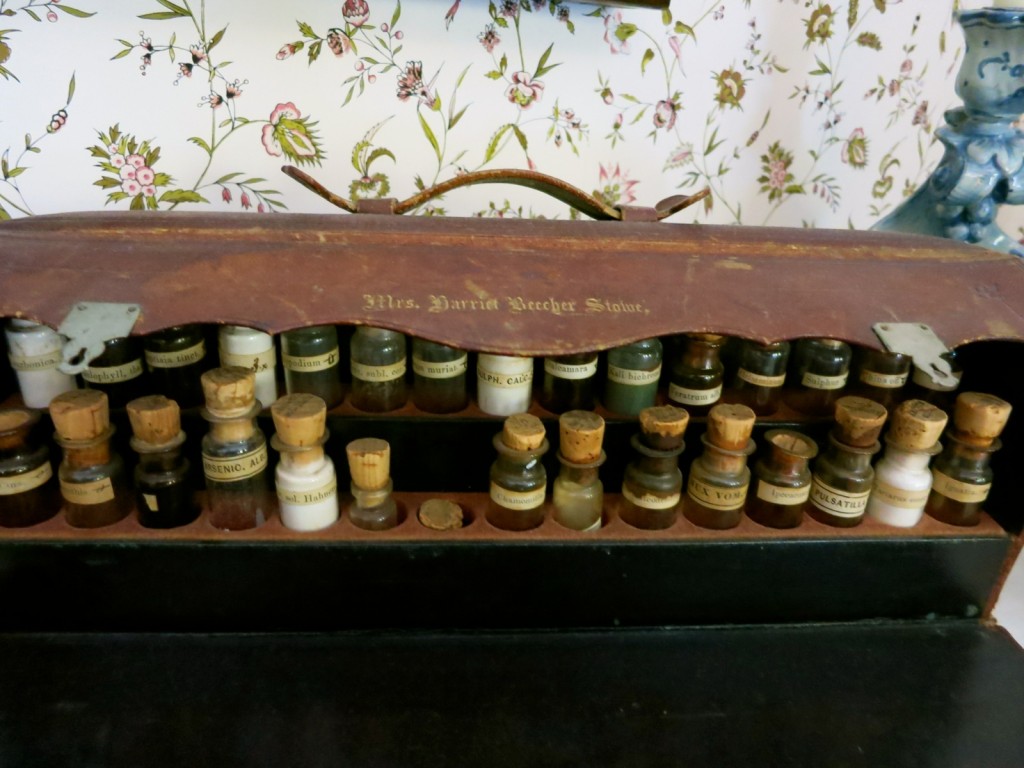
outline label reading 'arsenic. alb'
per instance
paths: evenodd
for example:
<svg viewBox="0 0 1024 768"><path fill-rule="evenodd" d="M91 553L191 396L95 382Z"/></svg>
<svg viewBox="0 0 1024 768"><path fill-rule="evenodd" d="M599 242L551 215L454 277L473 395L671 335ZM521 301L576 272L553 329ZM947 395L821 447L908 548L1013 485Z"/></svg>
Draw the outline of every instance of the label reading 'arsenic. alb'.
<svg viewBox="0 0 1024 768"><path fill-rule="evenodd" d="M36 356L25 356L12 353L8 355L11 366L15 371L22 372L51 370L57 368L62 359L62 351L59 349Z"/></svg>
<svg viewBox="0 0 1024 768"><path fill-rule="evenodd" d="M842 389L846 384L849 373L833 376L829 376L816 374L809 372L804 372L802 379L802 383L806 388L821 390L835 390Z"/></svg>
<svg viewBox="0 0 1024 768"><path fill-rule="evenodd" d="M63 498L70 503L82 505L93 505L111 501L115 498L111 478L104 478L99 480L82 483L71 483L61 480L60 485Z"/></svg>
<svg viewBox="0 0 1024 768"><path fill-rule="evenodd" d="M741 508L744 505L748 490L748 485L736 487L717 487L704 483L691 474L687 489L688 496L697 502L709 508L722 511L729 511Z"/></svg>
<svg viewBox="0 0 1024 768"><path fill-rule="evenodd" d="M537 508L543 505L545 498L545 487L530 491L511 491L492 482L490 486L490 498L497 505L507 509L516 510L529 510Z"/></svg>
<svg viewBox="0 0 1024 768"><path fill-rule="evenodd" d="M670 384L669 391L669 398L674 401L683 405L697 406L714 404L720 399L722 392L722 386L720 385L713 389L702 390L692 389L681 387L675 384Z"/></svg>
<svg viewBox="0 0 1024 768"><path fill-rule="evenodd" d="M609 365L608 368L608 380L615 383L632 386L644 386L657 383L660 380L661 368L660 364L656 369L650 371L625 368Z"/></svg>
<svg viewBox="0 0 1024 768"><path fill-rule="evenodd" d="M679 492L666 496L660 496L649 493L637 494L624 484L621 491L624 498L636 506L645 509L658 510L671 509L678 505L680 500L681 495Z"/></svg>
<svg viewBox="0 0 1024 768"><path fill-rule="evenodd" d="M991 487L991 483L977 485L955 480L942 472L932 469L933 483L932 489L942 496L961 503L981 503L987 499Z"/></svg>
<svg viewBox="0 0 1024 768"><path fill-rule="evenodd" d="M861 370L859 377L860 381L870 386L887 389L896 389L904 386L908 379L910 373L894 374L885 374L867 370Z"/></svg>
<svg viewBox="0 0 1024 768"><path fill-rule="evenodd" d="M806 502L810 494L810 484L797 488L777 486L763 481L758 481L756 495L758 499L769 503L786 506L798 505Z"/></svg>
<svg viewBox="0 0 1024 768"><path fill-rule="evenodd" d="M146 363L153 368L172 368L183 367L197 363L205 357L205 341L200 341L199 343L183 350L169 352L145 351Z"/></svg>
<svg viewBox="0 0 1024 768"><path fill-rule="evenodd" d="M413 356L413 371L419 377L431 379L445 379L454 378L465 374L468 367L468 355L464 355L452 361L427 361L417 356Z"/></svg>
<svg viewBox="0 0 1024 768"><path fill-rule="evenodd" d="M856 518L862 516L865 512L871 491L851 492L840 490L821 481L818 477L814 476L812 480L810 500L815 507L831 515L842 518Z"/></svg>
<svg viewBox="0 0 1024 768"><path fill-rule="evenodd" d="M46 461L36 469L17 475L5 477L0 477L0 496L14 495L32 490L46 483L52 476L52 469L50 463Z"/></svg>
<svg viewBox="0 0 1024 768"><path fill-rule="evenodd" d="M98 384L115 384L130 381L142 375L143 371L143 359L139 358L120 365L108 367L87 367L81 375L86 382Z"/></svg>
<svg viewBox="0 0 1024 768"><path fill-rule="evenodd" d="M361 381L377 383L391 381L403 378L406 373L406 362L404 358L398 363L380 366L362 364L351 360L351 373L353 378Z"/></svg>
<svg viewBox="0 0 1024 768"><path fill-rule="evenodd" d="M265 469L268 463L267 447L263 445L258 448L247 453L231 457L214 457L203 454L203 468L205 477L211 481L232 482L246 479L257 475Z"/></svg>
<svg viewBox="0 0 1024 768"><path fill-rule="evenodd" d="M326 353L313 356L297 356L282 354L282 365L287 370L302 373L310 373L329 369L338 365L339 361L339 349L337 347Z"/></svg>
<svg viewBox="0 0 1024 768"><path fill-rule="evenodd" d="M332 478L328 483L319 488L310 490L291 490L285 489L278 485L277 494L281 503L296 506L303 506L317 504L335 497L337 492L337 478Z"/></svg>
<svg viewBox="0 0 1024 768"><path fill-rule="evenodd" d="M597 359L585 363L577 364L567 364L550 358L546 358L544 364L545 373L554 377L569 380L582 380L595 376L597 369Z"/></svg>

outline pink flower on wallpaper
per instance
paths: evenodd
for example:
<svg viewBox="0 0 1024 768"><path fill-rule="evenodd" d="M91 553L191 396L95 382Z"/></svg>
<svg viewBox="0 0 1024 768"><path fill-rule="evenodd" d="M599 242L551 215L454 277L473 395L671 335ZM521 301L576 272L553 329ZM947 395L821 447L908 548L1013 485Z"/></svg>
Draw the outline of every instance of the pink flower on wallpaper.
<svg viewBox="0 0 1024 768"><path fill-rule="evenodd" d="M230 203L232 200L232 194L229 188L225 187L222 187L222 200L226 203Z"/></svg>
<svg viewBox="0 0 1024 768"><path fill-rule="evenodd" d="M126 159L124 155L115 152L115 154L111 155L110 160L111 164L116 168L119 169L123 168L126 164ZM116 145L115 148L116 151Z"/></svg>
<svg viewBox="0 0 1024 768"><path fill-rule="evenodd" d="M345 0L342 9L343 16L349 24L355 27L361 27L369 19L370 9L367 0Z"/></svg>
<svg viewBox="0 0 1024 768"><path fill-rule="evenodd" d="M611 53L615 54L622 53L627 55L630 51L628 40L620 39L617 35L619 26L623 23L623 19L621 11L616 11L604 17L605 32L604 36L604 40L609 46Z"/></svg>
<svg viewBox="0 0 1024 768"><path fill-rule="evenodd" d="M602 164L599 165L599 184L601 188L593 192L595 196L610 206L625 205L636 201L634 190L639 181L628 178L628 172L623 173L618 162L613 166L606 167Z"/></svg>
<svg viewBox="0 0 1024 768"><path fill-rule="evenodd" d="M130 196L134 196L138 194L142 191L142 185L138 183L135 179L127 179L121 184L121 189Z"/></svg>
<svg viewBox="0 0 1024 768"><path fill-rule="evenodd" d="M251 200L247 192L243 191L240 200L241 205L243 209L247 209L251 208Z"/></svg>
<svg viewBox="0 0 1024 768"><path fill-rule="evenodd" d="M352 46L350 38L340 30L336 29L331 29L328 34L326 39L329 48L336 57L340 57L349 52Z"/></svg>
<svg viewBox="0 0 1024 768"><path fill-rule="evenodd" d="M318 164L323 157L318 138L308 118L303 118L299 109L291 102L278 104L270 115L268 124L263 127L261 135L262 144L269 155L277 157L282 155L299 164Z"/></svg>
<svg viewBox="0 0 1024 768"><path fill-rule="evenodd" d="M654 109L653 122L656 129L664 128L667 131L671 130L675 124L678 107L673 101L667 100L663 100L658 102Z"/></svg>
<svg viewBox="0 0 1024 768"><path fill-rule="evenodd" d="M119 175L122 180L134 180L136 177L136 168L130 164L126 164L119 167Z"/></svg>
<svg viewBox="0 0 1024 768"><path fill-rule="evenodd" d="M528 72L520 71L512 74L512 83L506 91L506 98L522 110L528 109L535 102L542 98L544 90L544 84L538 80L533 80Z"/></svg>
<svg viewBox="0 0 1024 768"><path fill-rule="evenodd" d="M294 55L296 51L296 45L289 43L280 48L276 55L276 60L284 60Z"/></svg>
<svg viewBox="0 0 1024 768"><path fill-rule="evenodd" d="M149 166L143 166L137 169L135 179L141 184L145 186L152 185L155 178L155 173Z"/></svg>
<svg viewBox="0 0 1024 768"><path fill-rule="evenodd" d="M417 96L421 104L433 108L440 102L430 89L434 81L429 85L424 84L422 78L422 62L416 61L411 61L406 64L406 69L397 78L398 87L396 93L399 100L405 101L413 96Z"/></svg>
<svg viewBox="0 0 1024 768"><path fill-rule="evenodd" d="M678 36L673 35L668 38L668 43L675 57L677 64L682 72L682 42Z"/></svg>
<svg viewBox="0 0 1024 768"><path fill-rule="evenodd" d="M478 35L478 39L481 44L488 53L492 53L501 41L500 37L494 24L488 24L483 31Z"/></svg>
<svg viewBox="0 0 1024 768"><path fill-rule="evenodd" d="M127 163L135 168L139 168L145 165L145 158L141 154L135 153L127 155Z"/></svg>

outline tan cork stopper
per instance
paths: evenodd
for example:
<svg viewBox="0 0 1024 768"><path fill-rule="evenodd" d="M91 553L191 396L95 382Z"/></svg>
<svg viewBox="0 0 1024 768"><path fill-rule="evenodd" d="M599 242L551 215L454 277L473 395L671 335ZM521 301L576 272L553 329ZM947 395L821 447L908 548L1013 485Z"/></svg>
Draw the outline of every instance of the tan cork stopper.
<svg viewBox="0 0 1024 768"><path fill-rule="evenodd" d="M56 430L62 439L69 441L81 441L92 440L105 433L109 427L109 408L107 395L99 390L83 389L66 392L54 398L50 403L49 410Z"/></svg>
<svg viewBox="0 0 1024 768"><path fill-rule="evenodd" d="M505 420L502 433L502 442L511 449L521 451L534 450L540 447L545 438L545 429L539 418L530 414L514 414Z"/></svg>
<svg viewBox="0 0 1024 768"><path fill-rule="evenodd" d="M1013 407L1007 402L992 395L975 392L964 392L958 396L955 403L953 419L957 438L973 445L988 446L1002 433Z"/></svg>
<svg viewBox="0 0 1024 768"><path fill-rule="evenodd" d="M323 437L326 424L326 402L316 395L302 393L287 395L278 399L270 408L278 438L286 445L297 447L305 447L319 444Z"/></svg>
<svg viewBox="0 0 1024 768"><path fill-rule="evenodd" d="M156 447L174 442L181 430L179 406L175 401L161 395L152 395L135 399L128 403L126 408L134 436L140 441Z"/></svg>
<svg viewBox="0 0 1024 768"><path fill-rule="evenodd" d="M888 414L884 406L870 399L856 396L845 396L838 399L835 404L835 418L837 429L834 435L839 442L852 447L867 448L873 446L877 441Z"/></svg>
<svg viewBox="0 0 1024 768"><path fill-rule="evenodd" d="M756 418L754 411L747 406L736 404L720 404L712 407L708 414L708 440L714 445L725 450L743 450L748 445Z"/></svg>
<svg viewBox="0 0 1024 768"><path fill-rule="evenodd" d="M714 343L722 342L726 337L722 335L707 333L695 333L693 334L686 334L686 338L699 341Z"/></svg>
<svg viewBox="0 0 1024 768"><path fill-rule="evenodd" d="M253 407L255 400L254 388L255 382L255 372L241 367L223 367L208 371L200 377L206 401L206 409L215 416L228 417L245 415Z"/></svg>
<svg viewBox="0 0 1024 768"><path fill-rule="evenodd" d="M568 461L579 464L588 464L600 459L605 428L605 420L592 411L574 410L562 414L559 420L560 443L559 448L561 455Z"/></svg>
<svg viewBox="0 0 1024 768"><path fill-rule="evenodd" d="M0 410L0 449L10 449L23 443L22 430L38 418L35 413L26 409L16 408Z"/></svg>
<svg viewBox="0 0 1024 768"><path fill-rule="evenodd" d="M684 409L668 405L645 408L640 411L639 418L642 430L645 434L663 437L681 437L686 429L690 418L688 412Z"/></svg>
<svg viewBox="0 0 1024 768"><path fill-rule="evenodd" d="M418 511L418 519L424 527L434 530L444 531L462 528L464 521L463 510L457 503L443 499L429 499L422 504Z"/></svg>
<svg viewBox="0 0 1024 768"><path fill-rule="evenodd" d="M385 487L390 479L390 456L391 450L388 441L376 438L362 438L352 441L347 445L346 450L352 482L359 488L368 491L377 490Z"/></svg>
<svg viewBox="0 0 1024 768"><path fill-rule="evenodd" d="M946 413L940 409L922 400L909 400L902 403L894 410L887 435L888 441L903 449L925 451L932 448L939 439L948 420Z"/></svg>

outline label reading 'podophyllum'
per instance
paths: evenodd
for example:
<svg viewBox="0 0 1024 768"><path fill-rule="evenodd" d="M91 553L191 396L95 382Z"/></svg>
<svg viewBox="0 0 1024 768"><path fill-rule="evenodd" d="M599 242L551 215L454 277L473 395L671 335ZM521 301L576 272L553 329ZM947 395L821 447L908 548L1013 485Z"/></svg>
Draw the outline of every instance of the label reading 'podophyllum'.
<svg viewBox="0 0 1024 768"><path fill-rule="evenodd" d="M942 496L961 503L981 503L987 499L992 483L980 484L971 484L956 480L941 472L933 469L932 471L933 481L932 489Z"/></svg>
<svg viewBox="0 0 1024 768"><path fill-rule="evenodd" d="M835 390L842 389L846 384L848 377L848 373L832 376L821 375L810 372L804 372L802 379L802 383L806 388L821 390Z"/></svg>
<svg viewBox="0 0 1024 768"><path fill-rule="evenodd" d="M850 492L838 489L823 482L817 476L813 476L809 501L816 507L833 516L844 518L856 518L862 516L865 512L871 491L855 492Z"/></svg>
<svg viewBox="0 0 1024 768"><path fill-rule="evenodd" d="M531 385L533 377L533 373L532 369L519 373L498 373L487 370L478 365L477 370L477 374L478 382L484 385L504 389L512 389Z"/></svg>
<svg viewBox="0 0 1024 768"><path fill-rule="evenodd" d="M397 380L403 378L406 373L406 360L402 359L399 363L380 366L363 364L351 360L351 373L353 378L361 381L379 383Z"/></svg>
<svg viewBox="0 0 1024 768"><path fill-rule="evenodd" d="M718 487L707 484L698 479L691 474L688 484L687 491L688 496L697 502L709 508L722 511L729 511L741 508L744 505L748 490L748 485L736 487Z"/></svg>
<svg viewBox="0 0 1024 768"><path fill-rule="evenodd" d="M806 502L810 494L810 484L797 488L777 486L761 480L758 482L756 495L758 499L774 504L788 506L797 505Z"/></svg>
<svg viewBox="0 0 1024 768"><path fill-rule="evenodd" d="M104 478L99 480L83 483L70 483L62 480L60 484L62 496L67 502L82 505L93 505L111 501L115 498L113 486L110 478Z"/></svg>
<svg viewBox="0 0 1024 768"><path fill-rule="evenodd" d="M570 364L558 361L550 358L546 358L544 364L545 373L554 377L569 380L583 380L591 377L595 375L597 370L597 359L585 363L575 364Z"/></svg>
<svg viewBox="0 0 1024 768"><path fill-rule="evenodd" d="M263 445L258 448L247 453L232 457L213 457L203 454L203 468L205 477L210 480L225 482L233 482L256 476L265 469L268 463L267 446Z"/></svg>
<svg viewBox="0 0 1024 768"><path fill-rule="evenodd" d="M907 382L909 376L909 372L900 374L887 374L866 370L861 370L859 377L860 381L868 385L879 388L892 389L903 387Z"/></svg>
<svg viewBox="0 0 1024 768"><path fill-rule="evenodd" d="M87 382L97 384L115 384L130 381L142 375L143 371L143 359L139 358L120 365L107 367L88 367L82 373L83 379Z"/></svg>
<svg viewBox="0 0 1024 768"><path fill-rule="evenodd" d="M221 365L227 367L235 366L244 368L258 373L274 369L276 365L276 350L272 347L259 353L234 353L228 352L221 348L220 353Z"/></svg>
<svg viewBox="0 0 1024 768"><path fill-rule="evenodd" d="M318 488L310 490L293 490L285 489L278 485L277 494L281 503L296 506L304 506L317 504L334 498L337 494L337 479L332 477L329 482Z"/></svg>
<svg viewBox="0 0 1024 768"><path fill-rule="evenodd" d="M666 496L661 496L649 493L636 494L629 486L623 485L622 490L622 494L624 498L636 506L645 509L658 510L671 509L678 505L681 495L679 492Z"/></svg>
<svg viewBox="0 0 1024 768"><path fill-rule="evenodd" d="M464 355L455 360L449 361L428 361L413 355L413 371L419 377L431 379L445 379L454 378L465 374L468 368L468 355Z"/></svg>
<svg viewBox="0 0 1024 768"><path fill-rule="evenodd" d="M60 363L62 359L62 353L60 348L40 355L32 356L27 356L14 353L9 353L9 360L12 368L16 371L22 372L35 371L41 371L55 369Z"/></svg>
<svg viewBox="0 0 1024 768"><path fill-rule="evenodd" d="M662 367L659 365L656 369L648 371L625 368L609 365L607 374L609 382L632 386L644 386L657 383L659 381Z"/></svg>
<svg viewBox="0 0 1024 768"><path fill-rule="evenodd" d="M205 342L201 341L195 345L183 350L168 352L161 352L146 350L145 355L146 361L149 366L155 368L173 368L182 367L194 364L202 360L205 356Z"/></svg>
<svg viewBox="0 0 1024 768"><path fill-rule="evenodd" d="M674 401L683 405L699 406L715 404L720 398L722 393L722 384L713 389L701 390L681 387L673 383L669 388L669 398Z"/></svg>
<svg viewBox="0 0 1024 768"><path fill-rule="evenodd" d="M784 384L785 378L785 373L777 375L766 375L758 374L742 368L737 371L737 377L741 380L746 382L754 386L769 388L775 388L780 387Z"/></svg>
<svg viewBox="0 0 1024 768"><path fill-rule="evenodd" d="M881 503L898 508L909 509L920 509L924 507L929 494L930 488L909 490L898 488L879 480L876 475L875 483L871 495Z"/></svg>
<svg viewBox="0 0 1024 768"><path fill-rule="evenodd" d="M313 356L297 356L282 354L282 365L287 370L302 373L309 373L326 370L337 366L340 360L338 346L326 353Z"/></svg>
<svg viewBox="0 0 1024 768"><path fill-rule="evenodd" d="M537 508L543 505L545 498L545 488L543 487L530 491L511 491L492 482L490 486L490 498L497 505L507 509L518 510L529 510Z"/></svg>
<svg viewBox="0 0 1024 768"><path fill-rule="evenodd" d="M25 473L6 477L0 477L0 496L13 495L30 491L46 483L52 476L51 464L47 461L35 469Z"/></svg>

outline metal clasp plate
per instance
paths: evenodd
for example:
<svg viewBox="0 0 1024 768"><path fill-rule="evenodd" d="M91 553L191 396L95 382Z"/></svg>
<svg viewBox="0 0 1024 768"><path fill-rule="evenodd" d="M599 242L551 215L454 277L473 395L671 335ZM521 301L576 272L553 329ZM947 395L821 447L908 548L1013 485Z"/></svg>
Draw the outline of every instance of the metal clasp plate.
<svg viewBox="0 0 1024 768"><path fill-rule="evenodd" d="M900 323L886 322L873 325L874 332L888 351L909 355L913 358L914 365L932 379L935 384L946 390L954 389L959 381L953 374L949 361L942 356L951 352L928 324L918 323Z"/></svg>

